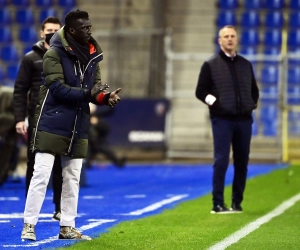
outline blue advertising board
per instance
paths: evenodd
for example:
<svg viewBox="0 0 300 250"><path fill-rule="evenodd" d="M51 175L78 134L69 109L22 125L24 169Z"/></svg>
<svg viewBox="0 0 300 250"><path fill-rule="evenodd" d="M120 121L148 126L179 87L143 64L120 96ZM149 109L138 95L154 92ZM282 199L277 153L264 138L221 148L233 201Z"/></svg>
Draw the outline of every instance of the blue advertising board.
<svg viewBox="0 0 300 250"><path fill-rule="evenodd" d="M122 99L120 103L114 107L110 115L103 117L110 127L110 132L107 137L109 144L113 146L133 146L158 147L165 146L165 142L166 138L165 133L165 125L166 117L169 107L169 101L165 99ZM110 108L108 107L99 107L98 111Z"/></svg>

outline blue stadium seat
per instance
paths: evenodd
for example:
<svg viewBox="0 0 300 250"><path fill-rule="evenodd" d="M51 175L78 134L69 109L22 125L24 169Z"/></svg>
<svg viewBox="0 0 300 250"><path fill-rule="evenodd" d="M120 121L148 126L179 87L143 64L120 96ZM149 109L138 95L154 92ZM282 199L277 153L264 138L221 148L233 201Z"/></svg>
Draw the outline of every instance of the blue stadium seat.
<svg viewBox="0 0 300 250"><path fill-rule="evenodd" d="M300 65L300 50L297 48L294 50L296 51L290 52L286 55L288 55L288 67L292 67ZM298 51L296 50L298 49Z"/></svg>
<svg viewBox="0 0 300 250"><path fill-rule="evenodd" d="M35 21L34 14L34 13L31 8L27 8L23 9L18 9L16 12L16 22L20 25L33 25Z"/></svg>
<svg viewBox="0 0 300 250"><path fill-rule="evenodd" d="M296 29L300 27L300 11L294 11L289 14L288 24L290 29Z"/></svg>
<svg viewBox="0 0 300 250"><path fill-rule="evenodd" d="M9 26L1 26L0 29L0 43L10 43L12 42L12 38L11 29Z"/></svg>
<svg viewBox="0 0 300 250"><path fill-rule="evenodd" d="M74 8L76 5L76 0L58 0L58 5L65 8L66 7L70 8ZM237 1L235 0L227 0L230 1Z"/></svg>
<svg viewBox="0 0 300 250"><path fill-rule="evenodd" d="M291 85L293 86L288 86L287 95L287 100L288 104L293 105L299 105L300 103L300 85Z"/></svg>
<svg viewBox="0 0 300 250"><path fill-rule="evenodd" d="M269 86L263 85L260 90L260 98L262 103L267 104L273 104L278 102L279 98L279 91L277 86L275 85L267 85Z"/></svg>
<svg viewBox="0 0 300 250"><path fill-rule="evenodd" d="M14 81L15 81L18 73L19 66L18 62L17 64L12 64L8 66L7 67L6 74L8 79Z"/></svg>
<svg viewBox="0 0 300 250"><path fill-rule="evenodd" d="M263 53L264 55L271 56L277 56L281 54L281 46L264 46Z"/></svg>
<svg viewBox="0 0 300 250"><path fill-rule="evenodd" d="M240 24L242 28L257 28L259 27L261 22L260 21L260 17L259 12L254 10L249 10L251 11L244 11L242 14L241 18L241 22Z"/></svg>
<svg viewBox="0 0 300 250"><path fill-rule="evenodd" d="M275 121L273 120L269 120L267 121L263 121L262 125L263 129L263 135L267 137L273 137L277 136L278 131L276 130L278 130L277 125L278 124L276 120Z"/></svg>
<svg viewBox="0 0 300 250"><path fill-rule="evenodd" d="M281 50L281 46L264 46L263 51L263 53L265 56L262 61L264 65L271 65L278 66L280 59Z"/></svg>
<svg viewBox="0 0 300 250"><path fill-rule="evenodd" d="M241 55L246 56L252 56L258 54L258 47L256 46L241 46L239 52Z"/></svg>
<svg viewBox="0 0 300 250"><path fill-rule="evenodd" d="M242 30L240 40L240 45L243 46L258 46L260 42L258 30L256 29L244 29L246 30Z"/></svg>
<svg viewBox="0 0 300 250"><path fill-rule="evenodd" d="M250 9L261 10L259 9L263 8L263 0L244 0L244 5L245 9Z"/></svg>
<svg viewBox="0 0 300 250"><path fill-rule="evenodd" d="M265 46L281 46L282 42L282 31L279 29L267 29L264 34L264 38L263 41Z"/></svg>
<svg viewBox="0 0 300 250"><path fill-rule="evenodd" d="M17 47L12 44L13 45L2 46L0 52L0 56L2 60L8 63L14 63L18 61L19 59L18 51Z"/></svg>
<svg viewBox="0 0 300 250"><path fill-rule="evenodd" d="M270 9L277 9L279 10L284 8L284 0L266 0L265 3L265 8Z"/></svg>
<svg viewBox="0 0 300 250"><path fill-rule="evenodd" d="M277 85L279 80L279 72L278 65L269 64L265 64L262 66L261 73L261 83L264 84L270 84Z"/></svg>
<svg viewBox="0 0 300 250"><path fill-rule="evenodd" d="M278 109L276 104L264 104L261 106L260 115L260 120L263 121L272 120L276 120L277 118L278 113Z"/></svg>
<svg viewBox="0 0 300 250"><path fill-rule="evenodd" d="M268 28L282 28L284 24L284 20L283 13L280 11L269 11L266 13L265 22L265 27Z"/></svg>
<svg viewBox="0 0 300 250"><path fill-rule="evenodd" d="M238 1L239 0L218 0L217 5L220 9L235 9L239 6Z"/></svg>
<svg viewBox="0 0 300 250"><path fill-rule="evenodd" d="M12 4L18 7L26 7L30 5L30 0L12 0Z"/></svg>
<svg viewBox="0 0 300 250"><path fill-rule="evenodd" d="M26 27L26 26L24 27L20 27L18 35L18 37L21 42L28 43L33 43L37 42L38 38L37 31L36 33L35 27L31 26Z"/></svg>
<svg viewBox="0 0 300 250"><path fill-rule="evenodd" d="M220 28L226 25L231 25L236 26L237 24L237 18L235 12L230 10L220 10L218 14L216 22L218 27Z"/></svg>
<svg viewBox="0 0 300 250"><path fill-rule="evenodd" d="M12 18L11 13L9 9L4 7L5 8L1 8L0 11L0 25L2 25L11 24L12 20Z"/></svg>
<svg viewBox="0 0 300 250"><path fill-rule="evenodd" d="M288 33L287 39L288 51L290 52L294 52L299 51L300 43L300 29L297 29L293 30L289 30Z"/></svg>
<svg viewBox="0 0 300 250"><path fill-rule="evenodd" d="M290 0L289 3L289 8L292 10L300 10L300 0Z"/></svg>
<svg viewBox="0 0 300 250"><path fill-rule="evenodd" d="M46 9L42 9L40 12L39 17L39 22L41 23L48 17L52 16L57 17L57 11L53 8L44 8Z"/></svg>
<svg viewBox="0 0 300 250"><path fill-rule="evenodd" d="M274 104L267 103L269 104L263 104L261 107L260 114L260 118L262 125L262 134L265 136L276 136L277 134L277 128L278 124L277 120L278 114L278 109L277 104L273 103Z"/></svg>
<svg viewBox="0 0 300 250"><path fill-rule="evenodd" d="M297 67L289 67L288 70L287 74L287 79L288 85L292 85L299 84L300 87L300 68L299 66Z"/></svg>
<svg viewBox="0 0 300 250"><path fill-rule="evenodd" d="M35 2L36 6L44 8L47 7L52 7L53 5L53 0L35 0Z"/></svg>

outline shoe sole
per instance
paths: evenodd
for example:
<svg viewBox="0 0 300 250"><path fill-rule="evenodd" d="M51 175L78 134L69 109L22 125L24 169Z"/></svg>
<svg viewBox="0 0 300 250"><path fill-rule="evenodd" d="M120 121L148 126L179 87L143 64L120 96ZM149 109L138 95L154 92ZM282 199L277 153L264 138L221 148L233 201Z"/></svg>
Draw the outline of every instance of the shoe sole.
<svg viewBox="0 0 300 250"><path fill-rule="evenodd" d="M235 212L232 211L224 211L218 212L212 211L209 213L214 214L231 214Z"/></svg>
<svg viewBox="0 0 300 250"><path fill-rule="evenodd" d="M243 213L243 211L234 210L230 210L231 213Z"/></svg>
<svg viewBox="0 0 300 250"><path fill-rule="evenodd" d="M60 233L58 239L63 240L92 240L92 238L88 237L90 238L64 238L64 235L63 237Z"/></svg>
<svg viewBox="0 0 300 250"><path fill-rule="evenodd" d="M36 241L36 236L21 236L21 239L24 240L29 240Z"/></svg>

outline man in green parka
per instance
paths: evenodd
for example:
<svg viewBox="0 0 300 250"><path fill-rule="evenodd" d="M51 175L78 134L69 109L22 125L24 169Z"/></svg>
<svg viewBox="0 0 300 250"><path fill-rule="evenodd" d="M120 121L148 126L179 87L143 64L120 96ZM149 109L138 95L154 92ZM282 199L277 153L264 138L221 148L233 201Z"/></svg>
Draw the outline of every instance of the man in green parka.
<svg viewBox="0 0 300 250"><path fill-rule="evenodd" d="M24 225L21 237L23 239L36 240L35 227L45 196L46 190L53 164L56 155L60 155L61 159L63 180L61 200L61 214L59 239L79 239L92 240L89 236L81 234L75 227L75 220L77 213L80 174L83 160L87 154L90 117L89 102L99 105L108 105L112 107L120 101L118 94L121 90L120 88L112 92L106 92L109 86L101 83L101 79L99 63L103 57L102 50L91 34L91 22L87 12L79 10L69 12L65 18L65 26L55 33L50 42L50 46L43 59L43 67L44 83L40 89L35 115L35 124L31 141L31 149L36 152L34 172L30 185L24 211Z"/></svg>

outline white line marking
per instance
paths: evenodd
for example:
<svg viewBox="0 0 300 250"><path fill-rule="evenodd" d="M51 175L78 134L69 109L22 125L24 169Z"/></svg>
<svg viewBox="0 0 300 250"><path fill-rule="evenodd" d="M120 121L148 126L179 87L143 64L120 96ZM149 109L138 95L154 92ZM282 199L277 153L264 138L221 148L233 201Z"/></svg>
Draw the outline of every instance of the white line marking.
<svg viewBox="0 0 300 250"><path fill-rule="evenodd" d="M13 213L11 214L0 214L0 219L19 219L24 217L24 214L22 213ZM52 214L41 214L40 213L39 218L44 218L51 217L54 215Z"/></svg>
<svg viewBox="0 0 300 250"><path fill-rule="evenodd" d="M28 244L27 245L25 241L24 244L20 245L3 245L3 247L12 247L16 248L21 247L34 247L38 246L58 240L58 235L54 235L56 236L53 236L43 240L34 242ZM92 220L93 222L83 226L79 228L76 228L80 231L82 231L87 230L105 223L117 221L114 219L110 219L112 220L106 219L99 219L97 220Z"/></svg>
<svg viewBox="0 0 300 250"><path fill-rule="evenodd" d="M129 199L140 198L144 198L147 196L144 194L138 194L134 195L125 195L124 197Z"/></svg>
<svg viewBox="0 0 300 250"><path fill-rule="evenodd" d="M24 217L24 214L22 213L13 213L11 214L0 214L0 219L19 219ZM53 214L49 214L44 213L40 214L39 213L39 218L52 218ZM82 213L78 213L77 217L80 217L86 214Z"/></svg>
<svg viewBox="0 0 300 250"><path fill-rule="evenodd" d="M100 195L98 196L84 196L81 198L86 199L103 199L104 197Z"/></svg>
<svg viewBox="0 0 300 250"><path fill-rule="evenodd" d="M19 197L0 197L0 201L19 201L20 200Z"/></svg>
<svg viewBox="0 0 300 250"><path fill-rule="evenodd" d="M11 221L9 220L0 220L0 223L9 223Z"/></svg>
<svg viewBox="0 0 300 250"><path fill-rule="evenodd" d="M187 193L182 195L178 195L168 199L163 200L159 202L153 204L142 209L137 210L126 214L121 214L124 215L141 215L141 214L156 210L157 209L165 205L181 199L188 197Z"/></svg>
<svg viewBox="0 0 300 250"><path fill-rule="evenodd" d="M285 201L280 205L272 211L264 216L261 217L255 221L250 223L238 231L216 244L209 248L208 250L223 250L230 246L260 227L262 225L268 222L273 218L280 215L295 204L296 202L300 200L300 193L293 197L286 201Z"/></svg>
<svg viewBox="0 0 300 250"><path fill-rule="evenodd" d="M84 231L98 226L105 223L117 221L114 219L100 219L98 220L88 220L92 222L93 223L89 223L88 225L81 226L83 227L78 228L79 231Z"/></svg>

